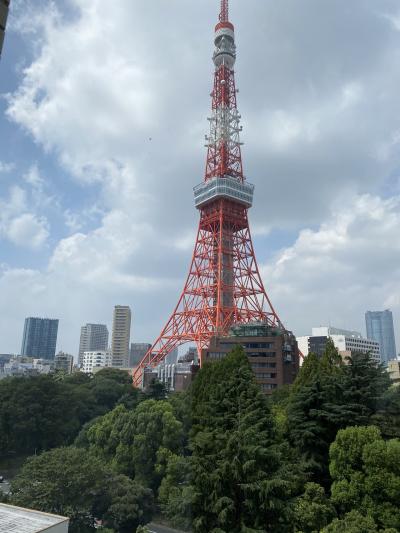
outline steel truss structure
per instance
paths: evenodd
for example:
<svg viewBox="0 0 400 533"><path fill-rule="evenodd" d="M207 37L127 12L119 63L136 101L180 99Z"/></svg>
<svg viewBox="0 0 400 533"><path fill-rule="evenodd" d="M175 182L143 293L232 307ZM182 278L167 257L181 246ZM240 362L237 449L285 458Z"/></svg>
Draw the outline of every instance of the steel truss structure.
<svg viewBox="0 0 400 533"><path fill-rule="evenodd" d="M215 70L212 98L212 114L209 118L211 132L206 137L207 157L204 182L194 189L195 203L200 212L200 221L189 273L181 295L173 312L159 336L134 372L134 385L141 386L145 367L158 365L176 347L187 342L195 342L199 352L208 346L212 336L226 334L233 324L260 321L277 327L284 328L266 293L257 264L249 227L247 211L251 207L254 187L245 180L242 163L240 135L240 115L237 108L237 93L235 82L234 66L236 58L234 27L229 20L229 0L222 0L219 21L215 28L215 50L213 58Z"/></svg>

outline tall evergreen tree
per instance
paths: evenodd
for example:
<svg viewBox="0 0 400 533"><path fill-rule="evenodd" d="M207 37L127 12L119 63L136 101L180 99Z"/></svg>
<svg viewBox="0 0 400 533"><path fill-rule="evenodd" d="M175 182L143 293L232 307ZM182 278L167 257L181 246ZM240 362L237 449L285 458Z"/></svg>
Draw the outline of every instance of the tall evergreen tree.
<svg viewBox="0 0 400 533"><path fill-rule="evenodd" d="M205 365L197 377L193 387L193 430L191 435L193 488L193 528L196 533L250 532L287 531L289 526L290 500L296 485L293 474L284 464L279 449L273 442L274 433L272 419L265 399L256 383L247 358L241 348L237 348L221 361Z"/></svg>

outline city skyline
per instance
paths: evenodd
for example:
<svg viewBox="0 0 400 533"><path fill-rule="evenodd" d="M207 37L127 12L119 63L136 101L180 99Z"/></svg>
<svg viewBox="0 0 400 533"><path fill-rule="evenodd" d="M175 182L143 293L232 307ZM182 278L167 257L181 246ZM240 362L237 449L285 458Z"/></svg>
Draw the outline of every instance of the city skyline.
<svg viewBox="0 0 400 533"><path fill-rule="evenodd" d="M211 28L217 11L214 1L181 10L182 0L172 7L120 0L111 14L112 49L105 49L103 19L78 0L73 13L62 0L38 19L24 1L11 7L0 70L0 93L10 95L0 102L2 146L0 150L0 283L2 322L0 326L0 352L19 352L21 322L28 315L60 316L59 348L75 354L79 327L90 320L110 325L109 313L115 302L125 301L135 310L135 339L145 342L154 339L176 299L190 256L197 220L192 208L192 187L202 179L205 151L200 148L207 129L205 117L209 102L212 44ZM231 2L240 42L237 79L243 123L245 174L256 187L256 202L250 216L266 288L284 323L298 335L306 334L311 324L330 322L344 328L363 329L365 310L392 308L399 345L399 250L397 244L399 225L398 132L400 119L396 77L400 73L395 54L400 45L395 2L385 1L374 9L357 0L350 7L341 0L325 9L315 1L301 7L287 0L278 5ZM197 54L199 42L210 42L209 54ZM183 59L177 52L182 52L181 25L188 28L184 38L185 52ZM164 228L168 228L171 242L159 242ZM354 24L364 29L356 38L351 29ZM82 71L75 71L75 56L79 56ZM154 32L143 32L151 19ZM64 44L73 41L73 51ZM384 88L387 99L379 99ZM63 123L62 135L56 126ZM88 42L88 29L94 29Z"/></svg>

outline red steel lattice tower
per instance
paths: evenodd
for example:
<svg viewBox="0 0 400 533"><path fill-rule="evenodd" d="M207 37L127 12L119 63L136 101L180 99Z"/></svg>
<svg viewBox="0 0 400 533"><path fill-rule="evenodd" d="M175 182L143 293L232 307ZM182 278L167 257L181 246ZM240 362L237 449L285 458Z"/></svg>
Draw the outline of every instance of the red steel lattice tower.
<svg viewBox="0 0 400 533"><path fill-rule="evenodd" d="M172 314L160 335L134 372L134 385L141 385L144 367L158 365L175 347L190 341L195 342L200 354L202 349L208 347L211 337L226 334L233 323L246 323L252 321L261 321L284 329L266 293L257 265L248 222L248 210L252 205L254 186L247 182L243 173L240 136L240 115L237 108L237 91L235 85L234 67L236 56L234 27L229 20L229 0L222 0L219 21L215 28L215 51L213 57L215 71L212 98L212 113L210 119L210 133L206 137L207 157L204 181L194 189L195 205L201 215L190 270L182 293Z"/></svg>

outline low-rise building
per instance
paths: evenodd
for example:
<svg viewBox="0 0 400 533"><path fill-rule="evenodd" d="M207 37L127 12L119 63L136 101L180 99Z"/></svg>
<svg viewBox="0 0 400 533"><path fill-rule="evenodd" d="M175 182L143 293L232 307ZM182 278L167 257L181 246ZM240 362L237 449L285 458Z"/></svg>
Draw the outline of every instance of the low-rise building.
<svg viewBox="0 0 400 533"><path fill-rule="evenodd" d="M297 337L298 344L299 348L304 356L311 352L321 357L325 350L327 339L330 338L343 358L347 357L353 353L370 353L372 358L378 363L380 362L380 346L378 342L374 340L364 338L359 332L327 326L321 326L312 328L312 335Z"/></svg>
<svg viewBox="0 0 400 533"><path fill-rule="evenodd" d="M51 514L0 503L0 533L40 533L44 532L49 533L68 533L69 523L68 518Z"/></svg>
<svg viewBox="0 0 400 533"><path fill-rule="evenodd" d="M68 374L72 374L73 364L73 356L70 354L65 353L60 351L59 353L55 355L54 363L54 367L55 371L59 371L64 372Z"/></svg>
<svg viewBox="0 0 400 533"><path fill-rule="evenodd" d="M175 364L161 364L154 368L146 368L143 375L143 385L145 389L154 381L158 381L164 384L166 388L170 391L180 392L186 390L192 382L199 368L199 366L189 362L178 362Z"/></svg>
<svg viewBox="0 0 400 533"><path fill-rule="evenodd" d="M389 374L391 380L394 385L399 386L400 386L400 356L399 358L391 360L388 361L387 370Z"/></svg>
<svg viewBox="0 0 400 533"><path fill-rule="evenodd" d="M83 353L83 358L82 371L89 374L93 373L104 368L112 367L113 359L111 351L105 350L107 351L91 351Z"/></svg>
<svg viewBox="0 0 400 533"><path fill-rule="evenodd" d="M3 366L0 370L0 378L20 376L28 376L51 373L54 369L53 361L46 359L38 359L30 357L20 356L12 356Z"/></svg>

